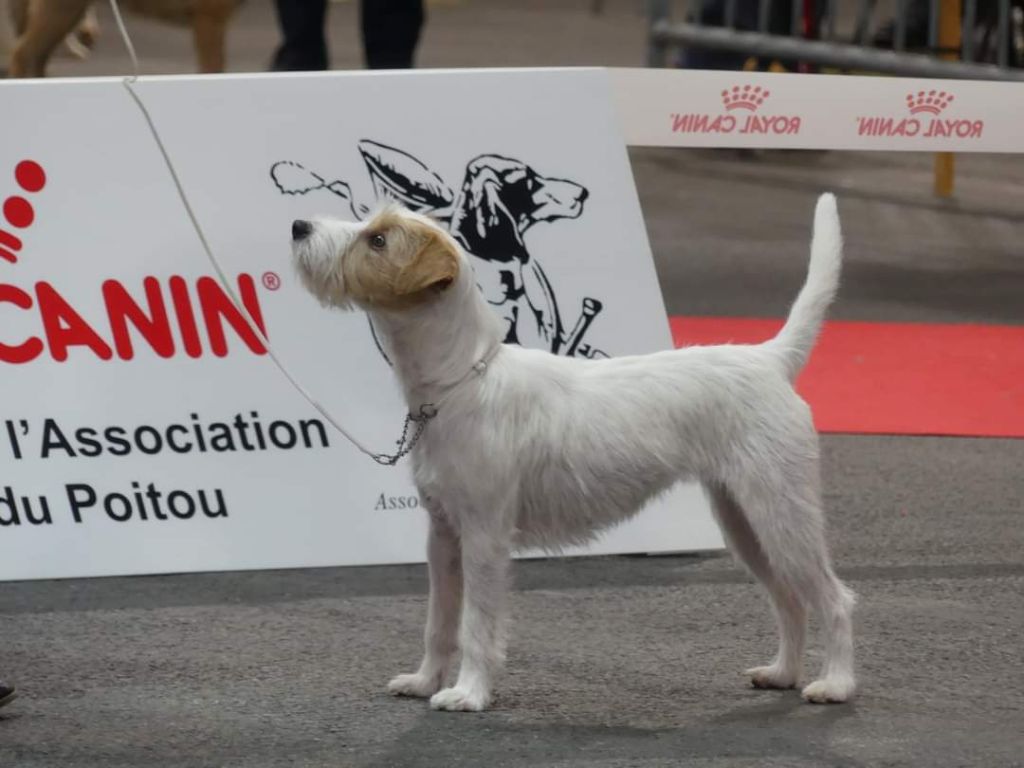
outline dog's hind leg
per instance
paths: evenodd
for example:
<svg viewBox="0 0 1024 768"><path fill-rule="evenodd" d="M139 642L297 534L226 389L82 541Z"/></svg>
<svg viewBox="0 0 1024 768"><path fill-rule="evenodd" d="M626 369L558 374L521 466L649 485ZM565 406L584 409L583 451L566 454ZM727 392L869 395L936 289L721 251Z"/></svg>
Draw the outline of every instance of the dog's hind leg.
<svg viewBox="0 0 1024 768"><path fill-rule="evenodd" d="M75 27L80 21L88 5L86 0L65 0L59 3L55 0L35 0L28 5L24 28L11 54L9 74L13 78L33 78L44 77L47 63L54 49Z"/></svg>
<svg viewBox="0 0 1024 768"><path fill-rule="evenodd" d="M462 592L462 579L460 545L457 535L439 508L431 508L430 513L430 529L428 537L428 565L430 581L430 591L427 622L424 637L425 653L417 673L399 675L390 681L388 688L392 694L403 696L430 697L441 688L457 649L457 634Z"/></svg>
<svg viewBox="0 0 1024 768"><path fill-rule="evenodd" d="M813 607L820 618L825 642L825 659L821 677L804 688L802 697L814 703L842 702L851 697L855 689L852 617L855 595L835 576L827 549L816 468L811 464L801 467L791 464L775 479L764 468L729 486L776 578L806 604Z"/></svg>
<svg viewBox="0 0 1024 768"><path fill-rule="evenodd" d="M234 10L235 0L199 0L195 7L193 28L199 73L221 73L225 71L226 29Z"/></svg>
<svg viewBox="0 0 1024 768"><path fill-rule="evenodd" d="M769 665L746 670L754 686L760 688L793 688L800 676L806 629L806 608L800 597L775 574L741 508L722 485L706 484L705 489L711 503L713 511L731 551L765 587L771 597L778 625L779 637L778 654Z"/></svg>

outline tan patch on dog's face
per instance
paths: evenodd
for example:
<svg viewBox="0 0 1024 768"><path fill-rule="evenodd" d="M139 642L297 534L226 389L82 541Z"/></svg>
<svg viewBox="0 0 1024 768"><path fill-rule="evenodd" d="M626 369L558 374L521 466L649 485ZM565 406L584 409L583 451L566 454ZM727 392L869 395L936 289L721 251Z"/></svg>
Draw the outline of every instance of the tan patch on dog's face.
<svg viewBox="0 0 1024 768"><path fill-rule="evenodd" d="M428 301L454 282L459 273L459 257L454 245L446 235L428 224L395 211L384 211L366 225L344 255L343 274L347 292L355 299L365 304L390 309L402 309Z"/></svg>

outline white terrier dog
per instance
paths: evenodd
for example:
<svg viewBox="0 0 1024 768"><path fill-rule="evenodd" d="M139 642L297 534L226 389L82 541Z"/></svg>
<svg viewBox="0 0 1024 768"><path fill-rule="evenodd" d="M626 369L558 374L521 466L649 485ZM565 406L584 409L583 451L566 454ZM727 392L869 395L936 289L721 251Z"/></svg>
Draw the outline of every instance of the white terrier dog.
<svg viewBox="0 0 1024 768"><path fill-rule="evenodd" d="M791 384L805 364L837 286L841 259L841 235L834 196L824 194L817 203L808 277L779 336L761 345L697 347L607 360L581 360L502 344L504 329L478 291L468 257L439 225L424 217L391 206L365 224L323 219L293 223L293 255L304 285L326 306L367 310L393 364L412 414L429 404L433 415L412 452L415 480L430 518L428 549L430 592L424 657L418 671L391 680L393 694L428 697L434 709L480 711L491 702L493 679L504 662L509 556L517 548L538 547L551 551L590 540L597 532L633 516L646 502L682 479L702 481L731 550L768 589L777 615L781 645L771 664L748 670L755 687L791 688L800 676L808 606L820 615L827 647L821 677L803 688L806 701L845 702L855 691L851 613L855 597L834 574L826 545L820 495L818 443L809 408ZM462 664L455 685L441 690L458 649Z"/></svg>

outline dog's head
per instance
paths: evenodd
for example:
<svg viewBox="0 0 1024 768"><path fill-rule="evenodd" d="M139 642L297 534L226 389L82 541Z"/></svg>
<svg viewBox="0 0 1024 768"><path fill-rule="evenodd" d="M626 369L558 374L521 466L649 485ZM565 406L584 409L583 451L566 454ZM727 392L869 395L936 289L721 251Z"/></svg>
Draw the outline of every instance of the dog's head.
<svg viewBox="0 0 1024 768"><path fill-rule="evenodd" d="M346 309L354 305L367 309L404 309L435 300L457 279L464 268L464 256L450 236L430 218L390 205L365 222L355 223L327 218L294 221L292 228L292 248L295 265L306 288L325 305Z"/></svg>
<svg viewBox="0 0 1024 768"><path fill-rule="evenodd" d="M523 162L495 155L483 155L468 164L464 182L452 216L451 231L474 256L493 261L525 261L529 258L522 235L536 222L579 217L588 194L584 187L571 181L542 177Z"/></svg>

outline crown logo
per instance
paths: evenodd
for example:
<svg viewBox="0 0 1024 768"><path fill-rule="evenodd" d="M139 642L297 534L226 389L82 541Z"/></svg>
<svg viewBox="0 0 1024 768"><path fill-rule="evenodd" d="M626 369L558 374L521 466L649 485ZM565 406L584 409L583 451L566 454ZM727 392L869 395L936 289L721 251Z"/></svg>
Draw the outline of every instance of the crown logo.
<svg viewBox="0 0 1024 768"><path fill-rule="evenodd" d="M954 96L944 91L933 90L927 91L919 91L915 93L911 93L906 96L907 105L911 114L927 113L938 115L954 100Z"/></svg>
<svg viewBox="0 0 1024 768"><path fill-rule="evenodd" d="M25 229L34 222L35 212L29 200L19 195L11 195L5 199L2 205L2 211L5 222L14 229ZM15 181L24 192L33 194L42 190L46 183L46 176L42 166L31 160L22 160L15 168L14 173ZM0 258L12 263L17 263L17 252L22 249L22 240L12 232L0 227Z"/></svg>
<svg viewBox="0 0 1024 768"><path fill-rule="evenodd" d="M745 86L734 86L721 92L722 101L727 111L739 109L744 109L752 112L757 110L770 94L768 90L758 86L745 85Z"/></svg>

